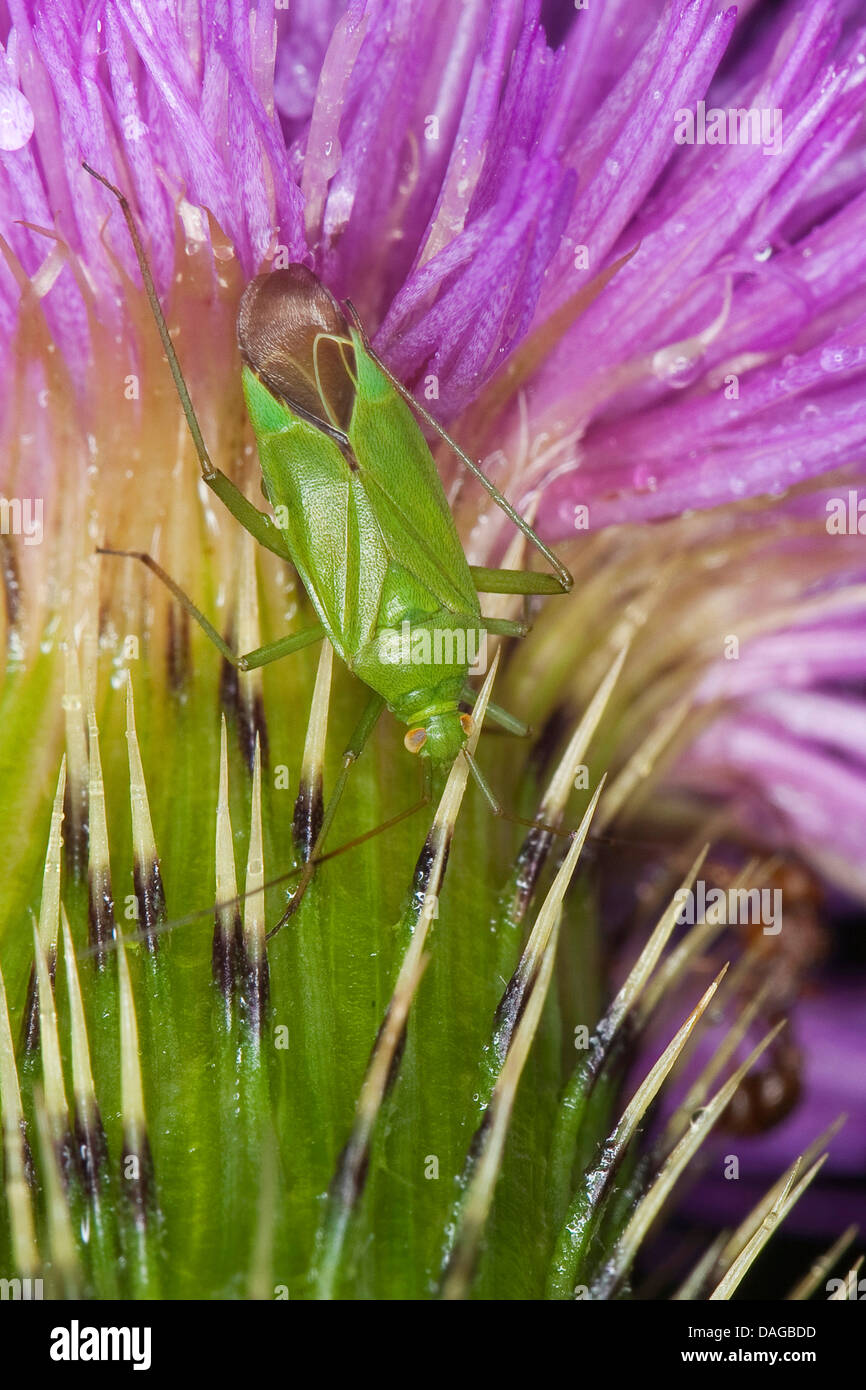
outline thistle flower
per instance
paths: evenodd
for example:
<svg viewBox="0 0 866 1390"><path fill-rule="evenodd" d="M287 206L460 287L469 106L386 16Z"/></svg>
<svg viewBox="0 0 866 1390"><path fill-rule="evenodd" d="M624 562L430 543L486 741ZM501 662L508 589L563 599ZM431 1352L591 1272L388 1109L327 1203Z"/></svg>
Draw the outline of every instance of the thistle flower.
<svg viewBox="0 0 866 1390"><path fill-rule="evenodd" d="M270 0L163 8L159 23L133 0L43 8L16 0L4 31L0 123L3 490L21 536L3 538L7 675L2 734L0 1086L5 1142L4 1258L23 1276L43 1270L57 1293L103 1296L608 1297L629 1287L646 1235L700 1146L777 1044L743 985L752 948L729 932L730 979L705 977L713 925L699 922L672 946L679 901L701 875L705 839L746 889L772 876L771 852L801 859L847 896L863 899L862 574L858 537L828 528L828 504L856 489L861 465L862 33L855 6L824 0L805 13L736 12L703 0L540 12L532 1L271 6ZM93 555L96 545L150 552L240 652L303 624L304 588L197 490L198 469L117 205L81 168L82 160L130 194L211 458L253 499L260 473L243 413L233 320L243 283L260 269L305 262L339 298L350 296L385 363L552 541L568 539L575 591L540 608L531 637L493 663L474 707L478 727L492 691L538 730L527 752L477 745L506 806L578 830L566 848L537 826L523 842L466 795L467 765L454 763L428 835L409 817L320 867L292 922L266 949L265 934L286 901L280 876L305 871L359 706L359 687L324 648L239 677L134 562ZM413 767L388 724L353 769L328 849L398 817L417 795ZM727 1071L699 1086L701 1119L682 1118L642 1148L641 1129L713 1000L732 1025ZM683 1288L727 1297L748 1270L765 1210L787 1211L818 1174L820 1125L811 1124L765 1204ZM471 564L529 564L523 540L439 444L434 451ZM637 1039L680 986L687 1001L658 1047L638 1063L637 1093L618 1094ZM606 908L614 889L643 908L625 943ZM621 988L609 991L608 952L628 957ZM739 111L758 113L751 141L733 137ZM484 611L515 617L508 595Z"/></svg>

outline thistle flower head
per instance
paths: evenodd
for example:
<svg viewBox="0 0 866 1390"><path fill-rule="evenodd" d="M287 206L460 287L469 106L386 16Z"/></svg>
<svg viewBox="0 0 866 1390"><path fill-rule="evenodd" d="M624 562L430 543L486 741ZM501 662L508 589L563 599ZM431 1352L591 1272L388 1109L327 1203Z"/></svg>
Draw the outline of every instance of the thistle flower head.
<svg viewBox="0 0 866 1390"><path fill-rule="evenodd" d="M627 1288L646 1235L702 1140L742 1102L749 1070L777 1057L777 1017L743 996L751 946L731 938L743 969L696 988L687 970L709 958L713 924L698 920L673 944L676 885L703 840L744 890L774 873L771 852L802 861L849 900L863 899L862 484L863 87L866 31L844 0L740 13L713 0L555 8L526 0L351 0L347 5L238 0L189 6L16 0L0 38L0 433L5 461L2 549L10 720L1 745L10 814L0 814L0 845L12 870L0 892L0 953L12 1015L0 993L0 1094L6 1143L10 1239L19 1269L51 1268L62 1290L113 1293L112 1254L125 1252L123 1295L292 1294L611 1296ZM243 407L242 372L333 435L347 430L359 388L342 334L355 315L384 365L571 564L575 590L533 609L534 630L502 664L494 696L538 731L529 753L494 755L483 729L496 663L468 711L430 714L427 753L447 741L437 810L424 843L400 813L415 796L414 769L388 727L360 760L359 690L325 647L252 672L222 663L143 567L93 549L133 550L195 597L226 655L283 639L311 619L303 582L219 509L198 480L233 479L249 522L262 477ZM526 537L432 432L431 446L471 566L533 565ZM786 1213L818 1174L814 1123L796 1145L808 1160L771 1188L717 1258L686 1276L683 1287L729 1295L756 1256L765 1212ZM640 1131L718 989L730 1074L694 1077L701 1123L674 1115L640 1152ZM205 443L190 440L118 201L82 168L83 161L129 197ZM615 1101L637 1037L680 987L689 995L627 1105ZM522 847L464 794L476 749L503 799L534 824ZM309 525L331 568L352 568L345 542L312 506ZM217 901L210 987L201 933L163 928ZM592 944L600 938L629 961L612 1003ZM295 875L285 930L266 948L281 889L270 875ZM43 1198L30 1187L20 1124L37 1133ZM615 931L621 893L647 909L625 944ZM501 632L522 616L516 594L483 602ZM393 829L316 868L327 848L394 820ZM94 1236L79 1249L68 1226L76 1202L90 1204ZM289 284L317 313L303 321L270 293ZM321 413L320 331L336 344ZM39 912L35 944L20 931L24 904ZM216 1098L193 1080L204 1065L215 1067ZM66 993L53 1003L58 949L65 959ZM110 1166L119 1151L135 1160L123 1185ZM66 1074L59 1030L72 1030L72 1075ZM165 1065L179 1048L191 1063L183 1078ZM130 821L120 820L121 776L129 780ZM235 863L236 827L244 827L245 873ZM347 784L334 826L327 796ZM566 850L552 831L580 826Z"/></svg>

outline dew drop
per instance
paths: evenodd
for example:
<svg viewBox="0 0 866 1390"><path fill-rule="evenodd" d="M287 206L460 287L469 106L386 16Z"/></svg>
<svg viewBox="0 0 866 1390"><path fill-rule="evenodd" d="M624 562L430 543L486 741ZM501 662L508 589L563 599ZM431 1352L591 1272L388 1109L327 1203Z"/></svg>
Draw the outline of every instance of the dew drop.
<svg viewBox="0 0 866 1390"><path fill-rule="evenodd" d="M20 91L6 83L0 83L0 149L9 152L20 150L27 145L34 131L35 123L33 111L28 100Z"/></svg>
<svg viewBox="0 0 866 1390"><path fill-rule="evenodd" d="M700 376L703 366L703 352L688 353L677 344L654 353L652 360L652 370L658 379L673 389L682 389L692 384Z"/></svg>
<svg viewBox="0 0 866 1390"><path fill-rule="evenodd" d="M646 464L641 464L636 467L633 473L633 483L636 490L643 492L655 492L658 487L658 480Z"/></svg>
<svg viewBox="0 0 866 1390"><path fill-rule="evenodd" d="M329 139L323 144L321 159L321 173L326 177L331 177L337 170L340 164L342 156L342 148L338 139Z"/></svg>
<svg viewBox="0 0 866 1390"><path fill-rule="evenodd" d="M833 348L827 347L821 353L819 361L822 370L829 373L845 370L856 361L856 353L852 348L838 346Z"/></svg>
<svg viewBox="0 0 866 1390"><path fill-rule="evenodd" d="M820 417L822 413L821 409L816 403L805 403L800 412L800 420L816 419Z"/></svg>

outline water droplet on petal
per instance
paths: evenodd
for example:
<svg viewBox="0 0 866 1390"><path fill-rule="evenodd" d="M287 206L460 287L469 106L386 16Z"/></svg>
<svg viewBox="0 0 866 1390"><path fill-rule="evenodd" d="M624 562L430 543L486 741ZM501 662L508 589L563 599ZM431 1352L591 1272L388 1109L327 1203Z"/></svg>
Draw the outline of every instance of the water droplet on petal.
<svg viewBox="0 0 866 1390"><path fill-rule="evenodd" d="M829 373L845 370L856 361L856 354L853 349L841 346L825 348L821 353L819 361L822 370Z"/></svg>
<svg viewBox="0 0 866 1390"><path fill-rule="evenodd" d="M679 345L673 345L655 352L652 359L651 368L657 378L673 389L682 389L692 384L699 376L703 368L703 352L689 352Z"/></svg>
<svg viewBox="0 0 866 1390"><path fill-rule="evenodd" d="M338 170L342 156L342 147L339 139L329 139L324 142L319 163L321 174L326 177L330 177Z"/></svg>
<svg viewBox="0 0 866 1390"><path fill-rule="evenodd" d="M20 91L8 84L0 84L0 149L10 152L22 149L28 142L33 134L35 123L33 111L28 100Z"/></svg>
<svg viewBox="0 0 866 1390"><path fill-rule="evenodd" d="M646 464L641 464L634 469L633 476L633 483L636 490L643 492L655 492L658 487L658 480Z"/></svg>
<svg viewBox="0 0 866 1390"><path fill-rule="evenodd" d="M820 417L822 413L820 408L817 404L809 402L802 407L800 414L801 420L814 419Z"/></svg>

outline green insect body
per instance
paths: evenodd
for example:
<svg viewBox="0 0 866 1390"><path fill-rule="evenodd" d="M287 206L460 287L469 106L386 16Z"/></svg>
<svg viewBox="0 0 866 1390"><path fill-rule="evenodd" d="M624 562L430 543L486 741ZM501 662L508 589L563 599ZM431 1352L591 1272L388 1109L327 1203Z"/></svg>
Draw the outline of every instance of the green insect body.
<svg viewBox="0 0 866 1390"><path fill-rule="evenodd" d="M279 399L247 365L243 370L243 387L256 439L266 495L275 512L291 558L336 652L355 674L382 697L397 718L427 735L420 751L438 763L452 763L467 737L467 722L457 707L469 673L469 654L479 650L484 627L477 593L430 450L411 412L367 352L356 331L350 329L357 387L346 435L348 449ZM437 660L417 659L434 652Z"/></svg>

